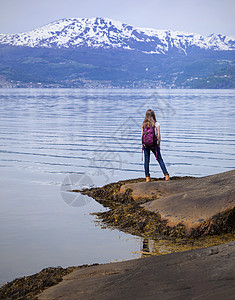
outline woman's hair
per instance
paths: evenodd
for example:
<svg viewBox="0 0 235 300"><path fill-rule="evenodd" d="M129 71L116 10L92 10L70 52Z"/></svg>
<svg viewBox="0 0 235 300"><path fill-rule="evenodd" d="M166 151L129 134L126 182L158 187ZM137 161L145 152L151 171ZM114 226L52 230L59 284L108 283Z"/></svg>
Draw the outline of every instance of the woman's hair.
<svg viewBox="0 0 235 300"><path fill-rule="evenodd" d="M152 126L155 127L156 118L155 114L153 110L150 109L146 111L146 113L145 118L143 122L142 127L143 128L147 126L148 127Z"/></svg>

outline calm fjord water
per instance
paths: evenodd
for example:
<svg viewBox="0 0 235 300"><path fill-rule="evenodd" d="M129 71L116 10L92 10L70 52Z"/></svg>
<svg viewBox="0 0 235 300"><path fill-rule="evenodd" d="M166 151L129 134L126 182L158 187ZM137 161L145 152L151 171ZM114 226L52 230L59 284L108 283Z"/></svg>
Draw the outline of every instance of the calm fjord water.
<svg viewBox="0 0 235 300"><path fill-rule="evenodd" d="M115 230L103 229L95 222L96 218L90 215L91 212L106 210L92 199L87 199L88 205L76 207L65 194L61 193L61 184L71 176L79 181L79 176L88 175L90 185L98 186L123 179L144 177L141 149L140 128L146 109L151 108L155 110L157 119L161 125L162 143L162 154L170 175L180 175L204 176L229 170L235 168L235 113L234 90L93 90L68 89L0 89L0 175L1 179L0 186L1 191L0 208L1 235L0 244L0 282L36 272L47 266L59 266L80 265L86 263L99 263L137 257L133 252L140 250L142 246L142 240ZM152 156L150 169L152 177L162 177L161 170Z"/></svg>

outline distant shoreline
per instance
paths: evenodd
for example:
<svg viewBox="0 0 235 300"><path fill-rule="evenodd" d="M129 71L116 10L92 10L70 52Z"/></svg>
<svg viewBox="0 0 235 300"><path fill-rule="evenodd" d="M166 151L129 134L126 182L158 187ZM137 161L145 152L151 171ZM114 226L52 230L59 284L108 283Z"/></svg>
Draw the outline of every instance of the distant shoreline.
<svg viewBox="0 0 235 300"><path fill-rule="evenodd" d="M130 87L120 86L110 86L95 84L88 85L84 87L85 86L80 86L52 85L48 84L48 85L39 84L39 85L35 84L29 85L31 84L25 84L27 85L22 84L12 83L8 84L8 83L1 84L1 81L0 83L0 89L36 89L40 90L41 89L76 89L91 90L89 89L98 90L106 90L110 89L119 90L117 89L124 90L176 90L227 90L235 90L235 87L228 87L220 88L222 87L214 88L216 87L211 88L205 87L198 88L188 87L157 87L151 86L153 87L148 87L138 86L134 87L128 86Z"/></svg>

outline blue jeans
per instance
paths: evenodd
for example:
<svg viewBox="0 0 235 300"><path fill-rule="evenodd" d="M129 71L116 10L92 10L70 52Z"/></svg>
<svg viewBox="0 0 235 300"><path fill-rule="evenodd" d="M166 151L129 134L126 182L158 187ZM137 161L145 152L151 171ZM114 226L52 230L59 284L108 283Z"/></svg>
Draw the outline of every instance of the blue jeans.
<svg viewBox="0 0 235 300"><path fill-rule="evenodd" d="M150 146L152 147L145 147L144 150L144 162L145 176L150 176L149 172L150 154L150 149L154 154L156 158L156 153L155 149L158 149L157 150L157 160L161 168L164 175L165 175L169 174L167 170L161 155L160 150L158 146L155 148L155 146Z"/></svg>

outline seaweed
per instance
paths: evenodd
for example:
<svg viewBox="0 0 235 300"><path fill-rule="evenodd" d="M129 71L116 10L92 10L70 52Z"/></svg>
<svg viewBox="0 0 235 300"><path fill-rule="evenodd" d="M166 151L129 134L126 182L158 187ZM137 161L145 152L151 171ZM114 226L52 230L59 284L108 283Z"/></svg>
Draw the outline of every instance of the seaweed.
<svg viewBox="0 0 235 300"><path fill-rule="evenodd" d="M147 198L142 198L135 201L132 197L132 191L129 187L124 193L120 193L120 189L122 185L127 183L144 182L145 178L140 178L136 179L126 180L108 184L102 187L80 190L72 190L75 192L79 192L87 195L93 198L104 206L110 208L109 211L94 213L102 223L112 228L117 228L125 232L138 236L155 239L160 236L164 236L170 238L196 238L207 235L218 235L224 233L235 233L235 214L234 210L230 210L212 217L212 218L203 222L198 226L188 231L186 227L183 223L179 223L175 226L171 227L167 225L167 220L163 220L157 212L149 212L139 205L152 200ZM182 180L190 178L194 178L189 176L181 177L172 177L171 180ZM159 181L165 179L159 178L152 178L151 181Z"/></svg>
<svg viewBox="0 0 235 300"><path fill-rule="evenodd" d="M64 276L70 273L76 269L85 268L92 265L81 265L83 266L65 268L59 267L48 267L33 275L21 277L14 280L4 285L0 288L0 299L28 300L37 299L37 295L47 288L52 286L62 281ZM93 264L94 266L99 264Z"/></svg>

